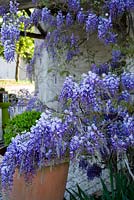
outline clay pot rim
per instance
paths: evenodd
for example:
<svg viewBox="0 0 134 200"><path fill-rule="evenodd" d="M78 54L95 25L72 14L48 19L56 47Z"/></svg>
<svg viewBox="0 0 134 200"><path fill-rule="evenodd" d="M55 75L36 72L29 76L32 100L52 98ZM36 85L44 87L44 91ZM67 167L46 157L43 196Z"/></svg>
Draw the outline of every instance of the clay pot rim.
<svg viewBox="0 0 134 200"><path fill-rule="evenodd" d="M69 163L70 162L70 158L68 157L67 157L63 159L57 158L53 159L50 161L46 161L43 167L50 167L48 166L52 167L51 166L53 167L57 165L65 163Z"/></svg>
<svg viewBox="0 0 134 200"><path fill-rule="evenodd" d="M36 170L36 171L40 171L41 170L49 167L53 169L55 167L61 164L68 163L68 166L70 162L70 158L68 157L67 157L63 159L57 159L59 158L55 159L57 158L50 160L52 161L48 161L44 163L44 164L39 167L37 165ZM19 171L19 169L17 166L16 169L17 170Z"/></svg>

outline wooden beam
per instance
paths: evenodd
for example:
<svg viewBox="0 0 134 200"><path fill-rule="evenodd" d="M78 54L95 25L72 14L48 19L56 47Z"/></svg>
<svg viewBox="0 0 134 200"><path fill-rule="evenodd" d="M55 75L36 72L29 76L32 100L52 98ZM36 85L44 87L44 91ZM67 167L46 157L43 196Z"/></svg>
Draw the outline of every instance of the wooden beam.
<svg viewBox="0 0 134 200"><path fill-rule="evenodd" d="M44 0L44 3L43 0L36 0L37 2L38 3L33 3L32 0L17 0L17 1L19 4L19 10L27 9L32 8L41 8L45 6L46 5ZM62 6L60 5L64 5L64 0L56 0L54 1L50 0L49 3L49 7L52 7L49 9L53 8L54 10L57 6L58 5L59 7L59 4L61 8ZM6 7L7 9L9 8L9 4L10 0L0 0L0 6Z"/></svg>
<svg viewBox="0 0 134 200"><path fill-rule="evenodd" d="M26 32L21 31L20 34L22 36L26 36L31 38L40 39L45 39L47 35L47 32L45 32L42 34L40 34L28 32L24 33Z"/></svg>
<svg viewBox="0 0 134 200"><path fill-rule="evenodd" d="M35 4L32 3L32 0L17 0L17 1L19 4L19 8L20 10L24 9L31 8L41 7L42 6L41 1L37 1L39 2ZM9 8L9 4L10 0L0 0L0 6L2 6L8 8Z"/></svg>

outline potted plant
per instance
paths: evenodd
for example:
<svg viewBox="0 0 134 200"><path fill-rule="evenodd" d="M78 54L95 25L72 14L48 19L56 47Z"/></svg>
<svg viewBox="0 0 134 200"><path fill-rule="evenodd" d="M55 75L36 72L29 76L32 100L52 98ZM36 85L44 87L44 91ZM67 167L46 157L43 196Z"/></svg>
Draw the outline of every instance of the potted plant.
<svg viewBox="0 0 134 200"><path fill-rule="evenodd" d="M72 77L68 77L65 82L59 98L61 105L67 109L62 112L58 112L58 113L48 110L42 114L36 125L31 128L30 132L17 136L8 147L1 165L1 169L2 187L6 189L11 187L12 191L9 199L38 199L37 195L41 195L39 199L55 199L62 200L64 192L68 168L67 160L78 158L80 159L80 167L86 170L88 178L92 179L96 176L100 176L103 168L109 163L112 162L113 169L117 171L117 162L119 158L126 163L127 168L131 171L131 165L133 161L130 156L134 141L133 124L134 126L133 105L133 99L131 95L134 90L134 74L127 72L121 73L120 76L111 73L99 74L89 71L88 74L84 74L81 81L78 84ZM61 185L63 185L62 194L54 193L54 185L55 186L61 189ZM53 173L57 174L59 178L60 173L64 176L64 184L62 178L57 179ZM24 184L24 180L28 183L34 182L28 187ZM52 175L51 179L53 183L49 183L48 177ZM22 177L17 179L18 174L24 175ZM62 165L66 168L66 172L62 169ZM57 172L57 168L61 168L61 172ZM35 186L40 185L37 191ZM21 188L18 193L16 189ZM57 183L53 182L55 178ZM60 187L58 186L59 180L60 182ZM49 170L50 174L46 175ZM47 191L49 191L49 197L48 196ZM50 187L51 189L53 192L50 192ZM45 190L45 184L47 185Z"/></svg>

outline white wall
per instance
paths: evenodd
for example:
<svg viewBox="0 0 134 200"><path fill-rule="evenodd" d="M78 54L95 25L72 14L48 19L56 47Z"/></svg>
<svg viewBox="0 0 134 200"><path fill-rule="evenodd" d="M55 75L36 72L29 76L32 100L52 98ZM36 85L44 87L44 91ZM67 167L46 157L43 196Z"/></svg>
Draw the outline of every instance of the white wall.
<svg viewBox="0 0 134 200"><path fill-rule="evenodd" d="M0 79L15 79L15 73L16 63L15 61L8 63L2 58L0 56ZM26 78L26 63L22 60L20 61L19 70L19 76L20 80L25 80Z"/></svg>
<svg viewBox="0 0 134 200"><path fill-rule="evenodd" d="M0 58L0 79L15 79L15 62L8 63L2 58Z"/></svg>

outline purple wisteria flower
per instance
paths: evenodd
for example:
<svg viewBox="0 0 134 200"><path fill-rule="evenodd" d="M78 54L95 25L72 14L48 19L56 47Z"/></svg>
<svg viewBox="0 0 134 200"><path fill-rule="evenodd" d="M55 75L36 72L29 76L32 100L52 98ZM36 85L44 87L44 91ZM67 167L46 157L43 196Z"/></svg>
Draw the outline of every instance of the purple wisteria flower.
<svg viewBox="0 0 134 200"><path fill-rule="evenodd" d="M41 112L44 110L44 106L42 102L40 100L38 96L38 93L35 93L34 95L30 97L27 103L26 107L26 111L30 111L35 110Z"/></svg>
<svg viewBox="0 0 134 200"><path fill-rule="evenodd" d="M15 14L19 11L18 10L19 3L15 0L12 1L10 0L10 12L11 14Z"/></svg>
<svg viewBox="0 0 134 200"><path fill-rule="evenodd" d="M114 62L118 62L121 58L121 51L119 50L112 50L112 61Z"/></svg>
<svg viewBox="0 0 134 200"><path fill-rule="evenodd" d="M89 165L87 171L87 175L89 180L92 180L96 177L100 177L101 173L102 173L102 169L100 165L99 167L99 165L94 163L93 165Z"/></svg>
<svg viewBox="0 0 134 200"><path fill-rule="evenodd" d="M69 10L74 12L78 12L80 8L80 0L68 0L68 6Z"/></svg>
<svg viewBox="0 0 134 200"><path fill-rule="evenodd" d="M81 9L77 14L77 20L79 24L83 24L85 22L86 18L86 16L83 11L83 8L81 8Z"/></svg>
<svg viewBox="0 0 134 200"><path fill-rule="evenodd" d="M103 82L102 88L103 87L104 87L107 94L111 96L109 97L113 96L117 95L117 94L119 90L119 81L120 81L118 77L116 75L112 75L108 74L109 75L104 75Z"/></svg>
<svg viewBox="0 0 134 200"><path fill-rule="evenodd" d="M42 15L42 10L40 9L35 9L32 13L30 19L32 24L33 23L35 25L36 25L41 21Z"/></svg>
<svg viewBox="0 0 134 200"><path fill-rule="evenodd" d="M56 18L57 26L58 29L62 28L64 23L64 18L65 18L62 13L63 12L59 11Z"/></svg>
<svg viewBox="0 0 134 200"><path fill-rule="evenodd" d="M69 35L73 35L75 30L69 28L81 25L81 29L86 36L89 35L86 33L96 32L98 29L98 38L106 44L116 43L118 38L117 39L118 34L116 34L116 30L113 25L115 16L120 18L127 10L128 14L134 7L133 0L115 0L105 1L102 10L102 6L97 14L93 8L88 9L80 0L65 0L64 2L66 6L66 12L59 10L53 15L50 9L46 7L38 9L34 9L31 14L32 15L27 17L23 16L19 17L17 16L18 8L18 4L16 0L10 2L10 13L3 15L3 23L2 27L6 25L9 26L9 21L12 26L15 26L16 31L20 29L19 25L23 23L25 32L32 26L35 25L37 26L39 22L44 23L45 26L48 32L48 35L45 40L46 44L46 48L53 59L55 59L58 54L58 49L62 49L61 47L65 45L66 52L63 52L64 55L66 55L66 60L67 62L73 59L73 57L79 54L81 52L77 49L71 49L70 45L71 41L71 37L66 40L63 40L64 34ZM53 33L55 33L60 30L59 35L60 33L60 41L58 46L54 40ZM11 41L16 50L16 44L17 40ZM35 5L39 2L34 0L32 1ZM77 47L80 42L80 37L77 42ZM4 44L5 52L8 48ZM13 58L10 59L6 56L8 60L13 60ZM2 7L1 12L5 12ZM12 38L9 38L5 40L12 40ZM4 33L2 33L2 37L4 37ZM9 56L13 56L12 52ZM62 28L65 31L61 31ZM10 31L13 32L12 28ZM8 53L4 55L7 55ZM114 67L114 62L113 65Z"/></svg>
<svg viewBox="0 0 134 200"><path fill-rule="evenodd" d="M131 103L132 98L130 93L126 90L124 90L124 92L123 90L119 96L119 100L118 98L119 101L123 101Z"/></svg>
<svg viewBox="0 0 134 200"><path fill-rule="evenodd" d="M107 63L103 63L105 64L95 65L97 64L92 64L91 66L91 70L92 72L97 74L100 75L104 74L108 74L108 73L110 70L109 64Z"/></svg>
<svg viewBox="0 0 134 200"><path fill-rule="evenodd" d="M67 77L64 83L63 88L59 97L59 100L62 101L67 101L73 97L76 92L77 94L77 83L74 82L72 77L70 76L71 77Z"/></svg>
<svg viewBox="0 0 134 200"><path fill-rule="evenodd" d="M121 15L125 12L126 8L127 10L132 9L132 11L134 7L134 3L133 0L112 0L108 2L108 8L110 12L110 15L114 18L115 18L119 15Z"/></svg>
<svg viewBox="0 0 134 200"><path fill-rule="evenodd" d="M13 175L17 166L18 169L20 174L24 173L26 177L27 180L29 180L29 173L31 173L31 175L35 173L35 169L39 167L40 168L43 166L47 165L50 160L54 160L54 161L58 162L57 158L59 158L59 160L63 159L64 160L66 154L67 146L66 138L68 133L67 129L69 128L67 126L64 122L63 124L61 119L57 117L52 117L50 112L46 110L46 113L43 113L36 126L32 127L30 133L26 133L20 136L19 134L15 139L14 138L8 148L2 163L1 166L2 185L4 188L8 188L8 186L11 186L13 179ZM23 162L25 158L26 160L27 161ZM12 167L11 165L12 162Z"/></svg>
<svg viewBox="0 0 134 200"><path fill-rule="evenodd" d="M0 6L0 16L4 16L6 13L6 9L7 11L6 7L2 6Z"/></svg>
<svg viewBox="0 0 134 200"><path fill-rule="evenodd" d="M133 104L134 82L134 73L125 72L119 76L108 72L110 64L105 63L99 66L99 70L95 68L87 73L82 75L81 79L78 83L71 77L67 77L65 81L59 97L60 111L56 112L45 110L42 114L36 125L32 127L30 131L13 139L7 150L1 165L2 188L8 189L13 183L13 175L17 167L19 172L24 175L27 181L35 175L37 170L48 165L49 162L53 161L57 163L62 161L66 158L74 160L80 157L80 167L86 169L88 178L92 179L101 175L101 168L96 161L96 159L102 159L105 166L113 155L121 155L127 153L130 149L134 147L134 114ZM45 42L45 47L54 59L59 49L65 45L66 52L63 52L69 62L73 57L79 53L78 45L80 41L73 29L68 29L69 26L78 25L84 31L85 35L90 32L98 30L98 38L106 44L116 43L117 34L113 32L113 22L116 16L121 17L126 10L130 12L134 5L133 0L115 0L105 1L103 7L105 9L102 14L94 12L94 10L86 10L79 0L64 0L67 12L59 11L53 16L51 12L48 8L39 9L35 9L32 13L30 17L17 19L18 5L16 1L10 1L10 13L3 15L3 22L1 30L1 40L4 47L5 47L4 54L7 61L12 61L14 57L16 43L19 39L20 31L20 23L24 23L25 30L32 24L37 25L40 21L45 24L48 32ZM44 108L36 95L29 99L28 110L36 109L41 110ZM115 63L120 61L121 57L121 52L117 50L112 52L112 61ZM82 157L94 158L95 162L92 165L81 159ZM36 54L41 57L41 51ZM105 11L109 14L104 16ZM22 104L25 103L23 98ZM44 46L40 46L40 50Z"/></svg>
<svg viewBox="0 0 134 200"><path fill-rule="evenodd" d="M10 62L14 60L15 58L15 46L16 45L12 44L10 40L6 40L4 43L4 56L8 63L9 62Z"/></svg>
<svg viewBox="0 0 134 200"><path fill-rule="evenodd" d="M18 9L18 3L15 1L10 1L10 14L8 14L8 13L3 16L3 23L1 29L1 40L2 44L4 47L4 53L5 59L9 62L14 60L15 56L15 45L17 41L18 41L20 36L19 23L15 18L14 16L15 16Z"/></svg>
<svg viewBox="0 0 134 200"><path fill-rule="evenodd" d="M66 16L66 26L68 27L72 25L73 25L73 23L74 21L72 16L71 13L68 12Z"/></svg>
<svg viewBox="0 0 134 200"><path fill-rule="evenodd" d="M110 65L111 65L111 69L115 70L120 68L120 64L123 59L124 55L122 54L120 50L114 50L113 48L112 53L112 57Z"/></svg>
<svg viewBox="0 0 134 200"><path fill-rule="evenodd" d="M112 29L112 23L111 18L105 18L101 17L100 19L99 17L98 33L98 35L99 39L103 41L107 44L111 43L115 43L116 41L116 34L111 31Z"/></svg>
<svg viewBox="0 0 134 200"><path fill-rule="evenodd" d="M63 112L58 113L46 110L41 116L36 125L31 128L30 132L16 137L9 146L3 160L1 167L2 186L6 188L11 186L13 182L13 175L17 167L20 174L24 174L27 181L34 176L38 168L45 167L51 161L60 162L67 157L73 160L80 158L80 167L85 170L89 179L100 176L102 170L100 166L97 162L91 164L91 163L81 160L83 158L93 158L98 160L102 159L104 164L108 162L111 157L111 153L121 155L129 150L134 144L134 117L133 112L129 112L129 107L127 107L127 99L131 88L131 92L134 88L134 84L131 84L131 80L126 82L126 78L128 77L128 73L125 73L119 77L114 74L111 74L100 76L90 71L82 76L82 80L78 83L74 81L72 77L68 77L65 82L59 98L61 105L61 110L63 107ZM37 102L36 95L29 105L29 109L34 109L30 107ZM133 73L129 73L129 77L133 77ZM124 82L125 89L121 86ZM123 100L126 104L122 104Z"/></svg>
<svg viewBox="0 0 134 200"><path fill-rule="evenodd" d="M98 25L98 17L94 14L90 13L88 16L87 20L86 21L86 32L92 32L96 30Z"/></svg>
<svg viewBox="0 0 134 200"><path fill-rule="evenodd" d="M121 81L123 89L125 89L129 91L134 91L134 73L126 72L124 72L121 77Z"/></svg>
<svg viewBox="0 0 134 200"><path fill-rule="evenodd" d="M49 24L52 18L51 11L46 7L42 9L42 19L41 17L42 22Z"/></svg>

